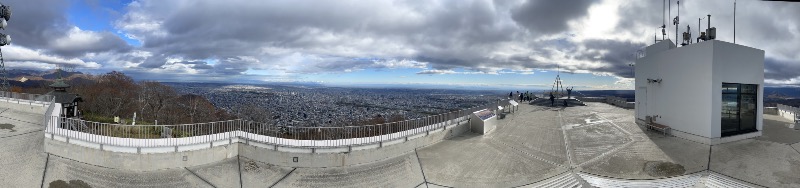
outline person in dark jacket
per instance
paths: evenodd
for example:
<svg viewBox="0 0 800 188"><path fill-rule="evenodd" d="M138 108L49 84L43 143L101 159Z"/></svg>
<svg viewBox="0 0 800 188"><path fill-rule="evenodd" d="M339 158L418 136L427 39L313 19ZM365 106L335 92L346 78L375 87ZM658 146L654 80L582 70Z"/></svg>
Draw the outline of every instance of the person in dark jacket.
<svg viewBox="0 0 800 188"><path fill-rule="evenodd" d="M568 100L571 96L571 93L574 87L570 88L567 88L566 90L568 94Z"/></svg>
<svg viewBox="0 0 800 188"><path fill-rule="evenodd" d="M549 96L549 98L551 102L551 106L554 106L555 97L554 96L552 92L551 92Z"/></svg>

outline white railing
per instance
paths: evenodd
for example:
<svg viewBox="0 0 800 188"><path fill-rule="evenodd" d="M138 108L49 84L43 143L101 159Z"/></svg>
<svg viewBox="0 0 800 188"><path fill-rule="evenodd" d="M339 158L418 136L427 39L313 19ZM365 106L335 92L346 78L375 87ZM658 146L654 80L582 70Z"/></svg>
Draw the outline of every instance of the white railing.
<svg viewBox="0 0 800 188"><path fill-rule="evenodd" d="M777 104L778 111L778 115L788 119L791 120L795 121L796 123L800 123L800 108L781 104Z"/></svg>
<svg viewBox="0 0 800 188"><path fill-rule="evenodd" d="M50 95L30 94L26 93L22 93L10 92L0 91L0 101L11 103L23 104L34 105L40 105L43 107L50 104L54 101L54 97Z"/></svg>
<svg viewBox="0 0 800 188"><path fill-rule="evenodd" d="M238 142L242 143L253 142L275 146L299 148L337 148L376 144L398 140L412 139L468 121L471 113L478 110L497 106L497 101L487 105L409 120L374 125L335 127L303 127L281 126L242 120L234 120L204 123L175 125L126 125L102 123L54 116L48 116L46 132L46 137L90 147L102 148L115 147L124 147L129 152L140 152L144 149L160 148L162 152L166 152L199 149Z"/></svg>

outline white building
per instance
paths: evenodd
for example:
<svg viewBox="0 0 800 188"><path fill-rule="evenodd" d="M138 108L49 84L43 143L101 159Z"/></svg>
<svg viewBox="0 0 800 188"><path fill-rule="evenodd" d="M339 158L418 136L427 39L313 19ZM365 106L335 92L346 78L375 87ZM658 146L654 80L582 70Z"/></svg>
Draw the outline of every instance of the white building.
<svg viewBox="0 0 800 188"><path fill-rule="evenodd" d="M672 127L672 135L712 145L731 141L760 136L762 128L762 122L764 70L764 51L749 47L717 40L713 40L677 47L668 39L645 48L644 56L636 60L635 73L636 119L646 120L646 116L656 117L655 122Z"/></svg>

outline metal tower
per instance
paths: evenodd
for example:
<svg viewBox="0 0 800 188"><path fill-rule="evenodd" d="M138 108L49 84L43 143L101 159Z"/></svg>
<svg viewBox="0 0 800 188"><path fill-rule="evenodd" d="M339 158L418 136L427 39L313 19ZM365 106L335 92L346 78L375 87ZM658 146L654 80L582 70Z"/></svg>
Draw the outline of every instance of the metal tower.
<svg viewBox="0 0 800 188"><path fill-rule="evenodd" d="M7 73L5 67L4 60L2 55L2 51L0 49L0 77L2 77L0 81L0 91L10 91L10 85L7 80ZM0 29L5 29L10 18L11 14L10 8L9 6L0 4ZM0 46L4 46L10 44L11 40L10 36L5 34L0 33Z"/></svg>
<svg viewBox="0 0 800 188"><path fill-rule="evenodd" d="M10 91L10 85L7 80L7 74L4 63L2 52L1 48L0 50L0 74L2 81L0 81L0 91Z"/></svg>
<svg viewBox="0 0 800 188"><path fill-rule="evenodd" d="M564 90L564 88L562 84L562 80L560 78L560 67L556 70L558 70L557 76L552 87L551 88L551 93L558 98L561 98L563 94Z"/></svg>

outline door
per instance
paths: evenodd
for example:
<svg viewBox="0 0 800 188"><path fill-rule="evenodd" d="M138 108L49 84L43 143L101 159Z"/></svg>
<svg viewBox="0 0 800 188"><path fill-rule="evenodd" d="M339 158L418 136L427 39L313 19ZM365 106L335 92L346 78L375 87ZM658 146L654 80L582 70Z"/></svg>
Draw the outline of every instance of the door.
<svg viewBox="0 0 800 188"><path fill-rule="evenodd" d="M635 107L637 118L639 119L646 120L645 116L647 116L647 87L638 87L636 91L635 101L636 103L636 107Z"/></svg>
<svg viewBox="0 0 800 188"><path fill-rule="evenodd" d="M721 130L722 137L747 133L756 131L757 115L757 97L758 85L753 84L723 83L722 85Z"/></svg>

